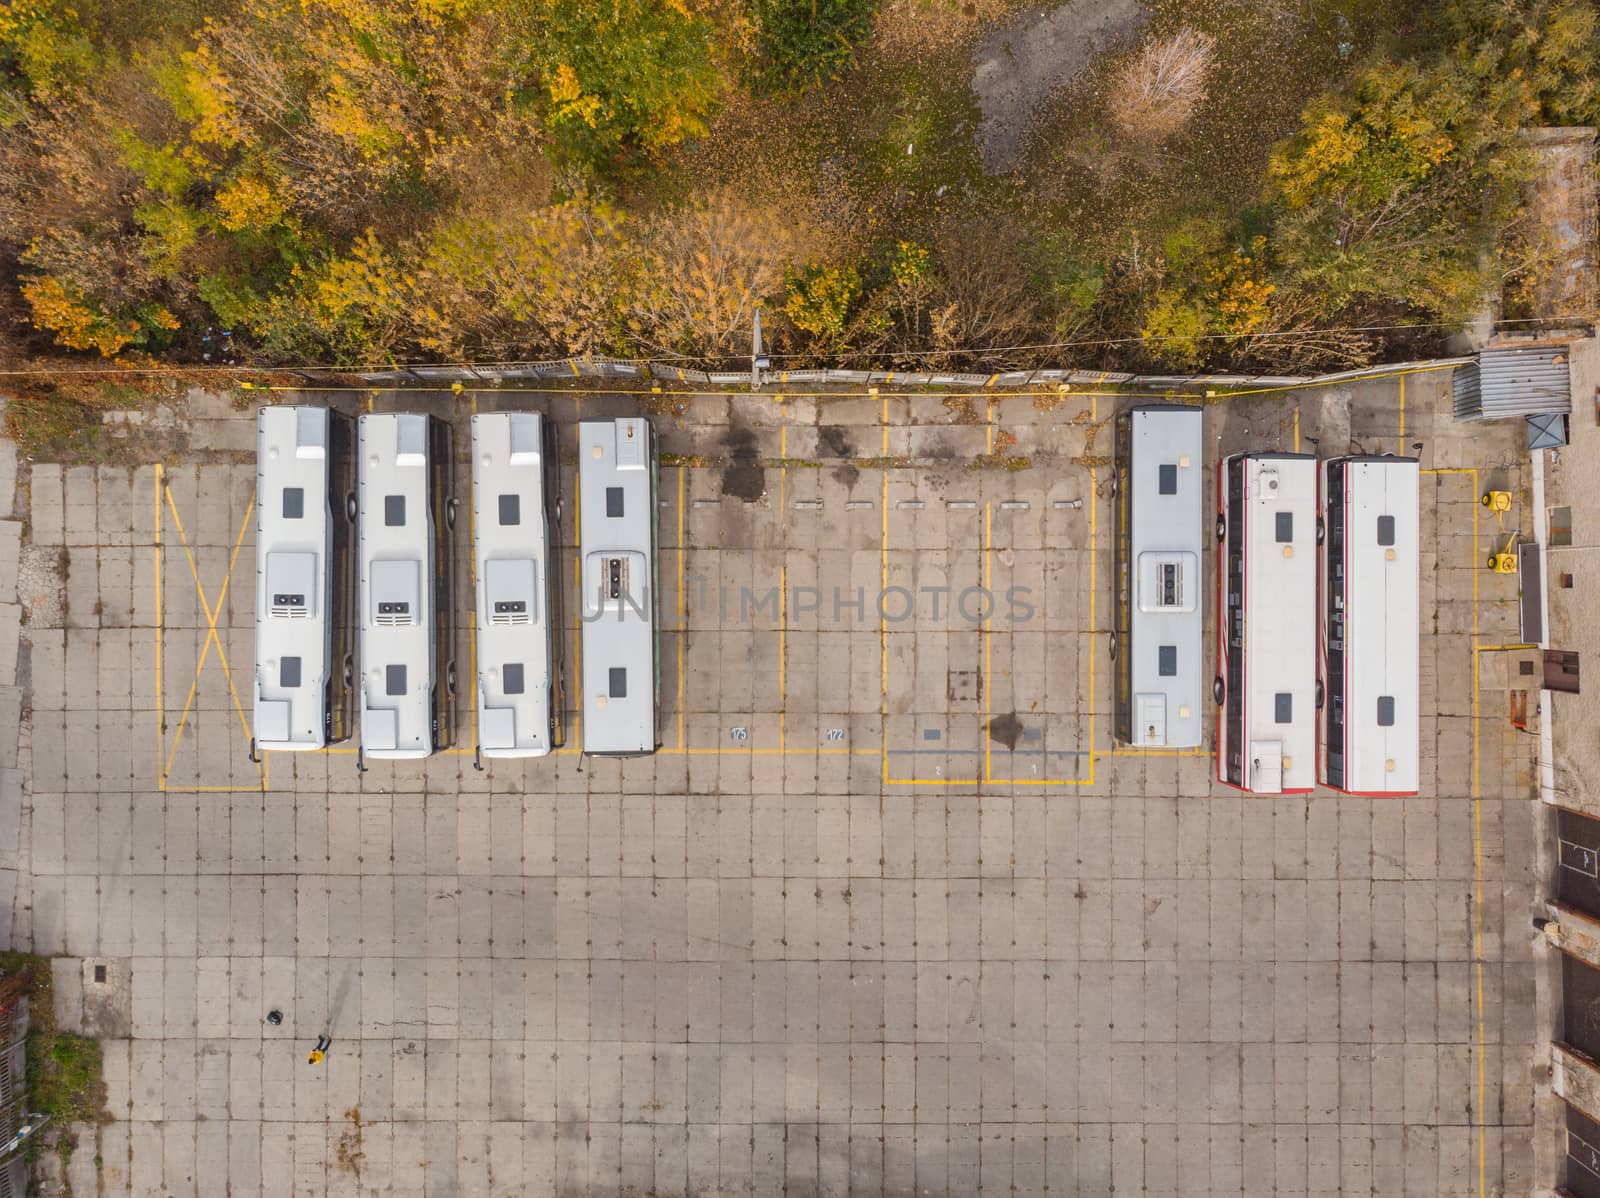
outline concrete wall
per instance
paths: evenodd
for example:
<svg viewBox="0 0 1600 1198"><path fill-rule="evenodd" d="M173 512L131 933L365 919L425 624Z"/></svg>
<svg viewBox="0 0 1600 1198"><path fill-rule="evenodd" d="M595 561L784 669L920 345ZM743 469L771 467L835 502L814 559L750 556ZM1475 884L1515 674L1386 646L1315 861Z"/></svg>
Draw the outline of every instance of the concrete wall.
<svg viewBox="0 0 1600 1198"><path fill-rule="evenodd" d="M1557 1095L1590 1118L1600 1120L1600 1066L1592 1058L1565 1044L1558 1042L1552 1045L1552 1086Z"/></svg>

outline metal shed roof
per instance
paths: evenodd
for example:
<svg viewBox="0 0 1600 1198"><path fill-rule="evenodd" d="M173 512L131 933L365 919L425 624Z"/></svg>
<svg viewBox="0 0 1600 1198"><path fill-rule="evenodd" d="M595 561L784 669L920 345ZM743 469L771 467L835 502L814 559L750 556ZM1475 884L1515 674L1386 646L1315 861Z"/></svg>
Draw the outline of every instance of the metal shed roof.
<svg viewBox="0 0 1600 1198"><path fill-rule="evenodd" d="M1565 343L1540 343L1534 344L1489 346L1480 351L1475 362L1456 369L1453 379L1454 414L1458 420L1475 421L1571 411L1570 347Z"/></svg>

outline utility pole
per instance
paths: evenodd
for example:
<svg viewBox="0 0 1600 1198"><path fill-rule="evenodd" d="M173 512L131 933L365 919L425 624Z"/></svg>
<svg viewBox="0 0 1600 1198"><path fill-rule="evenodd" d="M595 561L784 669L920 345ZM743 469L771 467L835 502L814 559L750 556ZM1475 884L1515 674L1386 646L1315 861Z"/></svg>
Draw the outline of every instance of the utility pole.
<svg viewBox="0 0 1600 1198"><path fill-rule="evenodd" d="M763 344L761 320L761 309L756 307L754 317L752 342L751 387L752 391L758 391L762 386L764 372L770 368L770 359L764 351Z"/></svg>

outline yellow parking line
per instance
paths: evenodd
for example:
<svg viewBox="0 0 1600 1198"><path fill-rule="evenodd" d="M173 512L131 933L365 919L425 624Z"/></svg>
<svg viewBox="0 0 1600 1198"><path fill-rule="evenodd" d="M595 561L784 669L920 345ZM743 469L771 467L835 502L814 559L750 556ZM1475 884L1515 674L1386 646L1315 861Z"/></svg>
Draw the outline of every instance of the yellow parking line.
<svg viewBox="0 0 1600 1198"><path fill-rule="evenodd" d="M882 780L885 785L890 783L888 760L887 696L888 692L887 629L882 607L881 597L887 588L888 558L888 474L887 463L889 438L887 397L880 398L880 454L885 463L882 469L880 506L881 510L879 628L880 654L880 739Z"/></svg>
<svg viewBox="0 0 1600 1198"><path fill-rule="evenodd" d="M1405 378L1402 374L1398 380L1399 392L1398 396L1399 420L1398 453L1403 456L1405 451Z"/></svg>
<svg viewBox="0 0 1600 1198"><path fill-rule="evenodd" d="M155 695L158 727L158 744L164 743L166 735L162 673L163 623L162 594L162 576L163 572L161 535L162 529L161 499L164 483L164 466L158 463L155 468L154 517L155 629ZM158 777L158 786L163 782L163 778Z"/></svg>
<svg viewBox="0 0 1600 1198"><path fill-rule="evenodd" d="M1480 689L1481 677L1478 652L1472 654L1471 730L1472 746L1471 776L1474 864L1473 945L1476 1024L1477 1087L1474 1118L1477 1127L1479 1194L1487 1197L1487 1126L1486 1112L1484 988L1483 965L1483 890L1482 797L1480 755ZM1423 469L1421 474L1468 476L1472 484L1472 642L1476 649L1479 635L1480 593L1479 577L1481 572L1479 514L1482 505L1476 501L1479 491L1478 469L1469 467Z"/></svg>
<svg viewBox="0 0 1600 1198"><path fill-rule="evenodd" d="M581 753L584 704L586 697L582 667L582 640L584 601L582 586L581 501L581 460L574 473L573 497L574 501L574 541L577 549L573 557L574 582L579 601L574 615L579 622L574 626L575 702L573 706L575 741L574 747ZM581 417L581 395L575 402L575 420Z"/></svg>
<svg viewBox="0 0 1600 1198"><path fill-rule="evenodd" d="M1090 600L1090 629L1097 627L1097 571L1098 539L1097 524L1098 512L1097 491L1097 468L1090 467L1090 533L1090 559L1089 578ZM1089 777L1085 785L1094 786L1096 774L1096 717L1095 708L1097 652L1091 643L1090 676L1089 690L1090 700L1089 725ZM1097 404L1092 400L1091 424L1097 419Z"/></svg>
<svg viewBox="0 0 1600 1198"><path fill-rule="evenodd" d="M477 659L475 589L474 584L474 597L472 609L469 613L469 657L471 676L471 693L472 697L471 714L472 748L475 757L477 752L479 732L478 718L479 698Z"/></svg>
<svg viewBox="0 0 1600 1198"><path fill-rule="evenodd" d="M471 675L471 729L473 752L476 759L479 740L478 710L479 706L479 687L476 652L476 570L475 501L469 490L468 513L468 561L470 592L469 603L469 656ZM471 416L476 416L478 405L477 394L473 393L469 398ZM469 461L471 439L469 426ZM560 469L558 462L550 467Z"/></svg>
<svg viewBox="0 0 1600 1198"><path fill-rule="evenodd" d="M1488 1195L1486 1169L1487 1135L1485 1069L1484 993L1482 940L1483 932L1483 878L1482 803L1479 722L1481 711L1479 658L1474 653L1472 702L1474 861L1475 865L1474 918L1474 957L1476 994L1477 1076L1477 1100L1479 1175L1479 1191L1482 1198ZM1479 512L1482 505L1476 501L1472 502L1473 521L1473 545L1471 569L1473 582L1473 642L1477 641L1479 634ZM1477 470L1471 474L1474 501L1479 492Z"/></svg>
<svg viewBox="0 0 1600 1198"><path fill-rule="evenodd" d="M679 749L685 745L684 719L685 691L685 663L687 634L685 600L685 539L684 535L687 470L681 467L678 472L677 535L678 596L677 677L677 732Z"/></svg>
<svg viewBox="0 0 1600 1198"><path fill-rule="evenodd" d="M991 696L992 688L992 614L986 601L985 617L979 629L983 644L984 668L983 672L984 754L984 777L986 781L993 780L992 767L992 749L993 737L989 733L992 710ZM981 549L983 587L986 596L991 594L992 503L986 501L984 531ZM989 427L989 437L992 443L993 423Z"/></svg>
<svg viewBox="0 0 1600 1198"><path fill-rule="evenodd" d="M983 779L955 779L891 778L888 773L887 729L884 730L883 782L888 785L975 786L984 784L1032 786L1093 786L1095 777L1095 718L1092 698L1096 679L1094 655L1091 651L1089 692L1091 696L1088 762L1089 776L1069 779L1049 778L999 778L992 774L992 740L985 735ZM984 649L982 676L984 732L992 715L992 631L990 616L986 616L979 629ZM1096 584L1096 559L1098 547L1097 506L1091 498L1090 519L1090 630L1095 629L1097 605ZM980 548L983 587L986 592L992 590L992 503L986 501L983 539ZM986 445L988 453L994 451L993 405L996 399L987 399ZM1097 468L1090 467L1091 496L1097 488ZM1098 420L1097 400L1091 397L1091 421ZM885 484L885 544L887 536L887 509ZM884 457L887 458L887 433L885 425Z"/></svg>
<svg viewBox="0 0 1600 1198"><path fill-rule="evenodd" d="M254 510L255 499L252 495L235 541L224 580L215 605L207 610L209 630L206 645L216 644L218 656L227 679L234 706L247 740L252 734L236 690L227 658L216 625L231 582L231 577ZM207 599L200 583L196 564L179 520L169 489L166 493L184 545L185 554L203 607L207 607ZM205 661L203 648L201 664ZM197 664L196 681L200 671Z"/></svg>
<svg viewBox="0 0 1600 1198"><path fill-rule="evenodd" d="M158 484L175 524L208 629L179 721L157 781L158 790L169 790L168 780L196 693L200 674L214 645L227 682L233 704L246 738L252 735L248 720L241 703L217 626L245 534L249 528L255 505L254 495L248 505L230 556L227 570L214 605L209 600L200 579L192 550L169 487L163 483L164 472L158 470ZM243 791L265 789L268 777L264 760L256 765L260 782L257 787L217 787L204 789ZM160 499L158 495L156 512L158 545L161 522ZM160 631L158 631L158 672L161 655ZM197 788L182 786L183 791ZM160 567L158 560L158 592Z"/></svg>
<svg viewBox="0 0 1600 1198"><path fill-rule="evenodd" d="M779 701L779 750L786 748L786 714L787 612L786 551L780 548L780 610L778 679ZM781 526L785 519L787 468L784 464L780 469L780 489L778 518ZM787 422L780 425L780 460L787 462ZM785 401L781 394L776 397L780 407Z"/></svg>

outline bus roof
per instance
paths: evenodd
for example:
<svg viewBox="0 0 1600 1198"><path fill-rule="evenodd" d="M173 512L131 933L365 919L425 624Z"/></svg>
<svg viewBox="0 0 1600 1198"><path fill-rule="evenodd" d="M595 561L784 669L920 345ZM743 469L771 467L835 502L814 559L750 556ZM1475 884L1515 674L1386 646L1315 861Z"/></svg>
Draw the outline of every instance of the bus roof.
<svg viewBox="0 0 1600 1198"><path fill-rule="evenodd" d="M544 755L550 751L550 588L564 581L555 577L545 505L545 472L558 466L545 460L543 418L535 412L478 413L472 416L473 517L479 750L484 757Z"/></svg>
<svg viewBox="0 0 1600 1198"><path fill-rule="evenodd" d="M1144 747L1196 747L1203 742L1203 528L1203 415L1199 408L1142 406L1129 410L1131 447L1129 511L1131 515L1131 644L1121 649L1131 654L1132 743Z"/></svg>
<svg viewBox="0 0 1600 1198"><path fill-rule="evenodd" d="M1316 492L1317 464L1313 455L1280 453L1245 454L1244 629L1246 727L1242 746L1247 762L1275 753L1281 754L1283 792L1313 790L1316 776L1315 701L1317 618Z"/></svg>
<svg viewBox="0 0 1600 1198"><path fill-rule="evenodd" d="M654 498L655 453L652 428L642 417L583 421L579 425L579 469L583 699L583 748L586 753L646 753L654 751L656 718Z"/></svg>
<svg viewBox="0 0 1600 1198"><path fill-rule="evenodd" d="M1345 713L1346 729L1345 790L1373 794L1411 794L1419 788L1420 721L1419 568L1420 557L1419 462L1410 458L1365 456L1344 459L1346 508L1345 537L1346 576L1345 647L1346 674ZM1379 721L1380 703L1388 720Z"/></svg>
<svg viewBox="0 0 1600 1198"><path fill-rule="evenodd" d="M328 480L331 417L328 408L317 406L260 407L257 413L257 459L254 732L258 750L313 749L325 744L325 681L327 676L330 567Z"/></svg>
<svg viewBox="0 0 1600 1198"><path fill-rule="evenodd" d="M422 757L432 752L432 594L433 562L428 460L428 418L423 414L364 414L360 421L360 472L362 751L370 757Z"/></svg>

